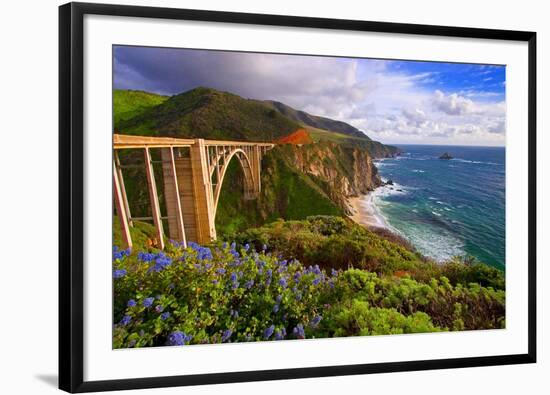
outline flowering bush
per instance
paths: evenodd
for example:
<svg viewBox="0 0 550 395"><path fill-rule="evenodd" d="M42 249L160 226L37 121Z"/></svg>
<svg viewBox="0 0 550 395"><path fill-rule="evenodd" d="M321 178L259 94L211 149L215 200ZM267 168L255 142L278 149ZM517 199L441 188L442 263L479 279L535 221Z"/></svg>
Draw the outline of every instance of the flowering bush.
<svg viewBox="0 0 550 395"><path fill-rule="evenodd" d="M298 261L289 261L273 256L265 251L260 252L252 251L247 244L238 250L235 244L222 246L212 249L192 243L185 249L175 242L167 252L142 252L132 255L127 251L123 253L116 247L113 255L114 263L114 348L133 347L264 340L299 339L314 337L325 307L321 301L329 296L339 273L335 271L329 276L317 266L303 267Z"/></svg>
<svg viewBox="0 0 550 395"><path fill-rule="evenodd" d="M416 280L407 274L379 274L359 269L333 270L329 273L315 265L307 267L296 260L287 260L272 254L264 244L258 252L247 244L238 247L235 243L206 247L191 242L186 249L177 243L171 243L164 252L133 252L115 248L113 254L114 312L114 336L113 343L115 348L236 342L426 332L447 330L486 329L505 327L505 294L503 290L484 287L477 283L458 283L454 285L443 276L424 282Z"/></svg>

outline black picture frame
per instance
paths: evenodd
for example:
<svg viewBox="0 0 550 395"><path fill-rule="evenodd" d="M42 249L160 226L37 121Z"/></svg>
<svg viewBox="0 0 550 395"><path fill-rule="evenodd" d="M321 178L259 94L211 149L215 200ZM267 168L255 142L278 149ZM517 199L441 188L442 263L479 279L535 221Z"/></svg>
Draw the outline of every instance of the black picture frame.
<svg viewBox="0 0 550 395"><path fill-rule="evenodd" d="M81 3L69 3L59 7L59 388L69 392L84 392L225 383L378 373L530 363L536 362L536 32L531 32L378 22L212 11ZM87 14L181 20L327 29L500 40L527 42L528 46L528 238L528 352L523 354L382 363L272 370L250 371L97 381L84 381L83 324L83 295L84 275L83 271L84 199L83 191L84 179L83 155L84 149L83 122L83 19Z"/></svg>

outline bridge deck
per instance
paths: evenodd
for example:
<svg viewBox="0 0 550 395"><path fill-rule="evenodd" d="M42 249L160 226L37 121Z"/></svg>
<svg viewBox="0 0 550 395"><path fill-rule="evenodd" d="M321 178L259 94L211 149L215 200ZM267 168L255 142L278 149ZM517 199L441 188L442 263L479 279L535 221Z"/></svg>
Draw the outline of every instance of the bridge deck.
<svg viewBox="0 0 550 395"><path fill-rule="evenodd" d="M143 148L157 148L180 147L190 147L196 143L196 139L186 139L166 137L156 137L113 134L113 148L116 149ZM238 141L212 140L204 140L204 145L209 146L249 146L274 147L273 143L260 142Z"/></svg>

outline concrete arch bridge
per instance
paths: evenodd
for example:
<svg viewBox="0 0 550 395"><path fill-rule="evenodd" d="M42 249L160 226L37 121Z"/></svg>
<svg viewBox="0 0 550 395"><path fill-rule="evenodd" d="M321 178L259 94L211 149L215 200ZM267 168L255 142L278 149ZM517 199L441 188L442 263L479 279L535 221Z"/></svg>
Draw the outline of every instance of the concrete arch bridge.
<svg viewBox="0 0 550 395"><path fill-rule="evenodd" d="M113 138L114 158L113 171L113 192L116 210L119 218L123 239L127 247L132 247L130 229L133 225L133 220L152 220L156 229L158 247L164 248L164 232L162 220L167 220L168 224L169 238L182 242L186 245L188 240L203 244L216 239L215 218L222 186L230 161L235 157L244 172L244 198L249 200L257 198L261 191L261 160L266 151L273 148L274 144L250 142L195 139L183 139L164 137L147 137L115 134ZM124 167L120 163L118 151L122 149L142 150L143 152L152 217L132 218L125 187L123 172ZM159 203L155 174L153 170L154 162L151 158L151 149L159 149L161 155L162 179L166 209L166 216L162 216Z"/></svg>

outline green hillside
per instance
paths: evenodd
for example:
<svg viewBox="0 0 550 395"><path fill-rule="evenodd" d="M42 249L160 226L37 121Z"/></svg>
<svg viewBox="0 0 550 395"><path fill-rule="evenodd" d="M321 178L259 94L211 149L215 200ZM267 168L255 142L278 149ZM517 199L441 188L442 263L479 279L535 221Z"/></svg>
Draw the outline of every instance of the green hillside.
<svg viewBox="0 0 550 395"><path fill-rule="evenodd" d="M114 117L114 123L115 129L119 129L119 123L122 121L126 121L144 112L145 111L162 103L168 99L168 97L142 91L132 90L114 90L113 93Z"/></svg>
<svg viewBox="0 0 550 395"><path fill-rule="evenodd" d="M297 110L283 103L275 101L263 101L263 103L279 112L286 117L302 124L305 126L309 126L313 128L326 130L346 135L370 140L370 138L356 128L344 122L330 119L329 118L312 115L303 111Z"/></svg>
<svg viewBox="0 0 550 395"><path fill-rule="evenodd" d="M398 149L372 140L362 132L347 123L313 115L295 109L280 102L249 100L233 94L208 88L197 88L171 97L161 96L141 91L132 91L114 90L114 110L115 128L117 133L154 136L197 137L213 139L227 139L257 141L274 141L304 127L315 141L329 141L344 145L366 149L375 157L384 157L398 153Z"/></svg>
<svg viewBox="0 0 550 395"><path fill-rule="evenodd" d="M347 135L342 133L325 130L312 127L306 125L306 129L311 137L315 142L328 141L333 142L346 147L361 148L367 150L374 158L382 158L398 154L400 150L396 147L383 144L377 141L372 140L363 134L364 137L358 137L351 135Z"/></svg>
<svg viewBox="0 0 550 395"><path fill-rule="evenodd" d="M233 94L206 88L198 88L171 97L162 103L139 114L131 119L120 122L120 132L125 134L184 137L197 137L213 139L227 139L257 141L272 141L291 133L300 127L298 123L254 100L248 100Z"/></svg>

